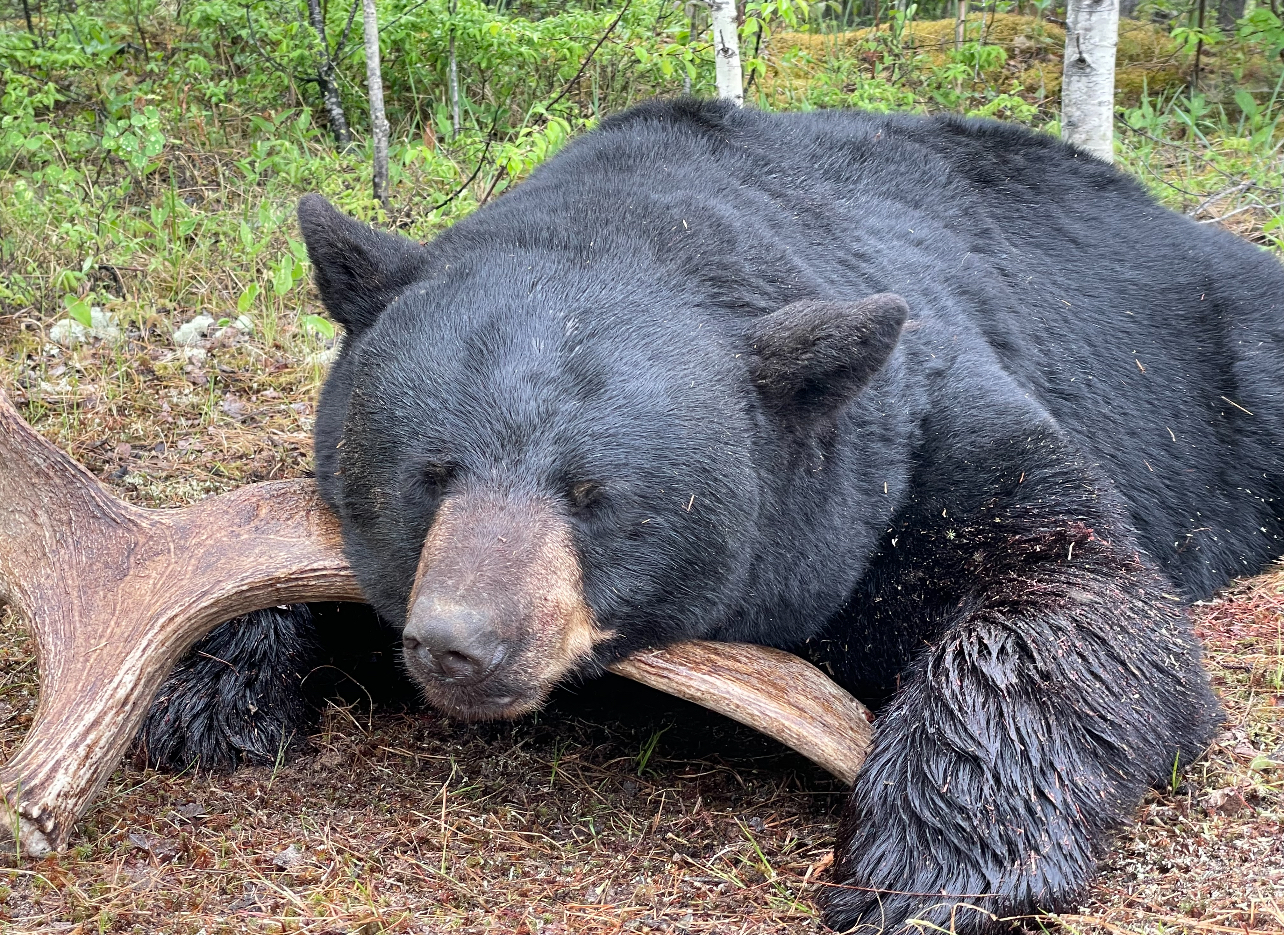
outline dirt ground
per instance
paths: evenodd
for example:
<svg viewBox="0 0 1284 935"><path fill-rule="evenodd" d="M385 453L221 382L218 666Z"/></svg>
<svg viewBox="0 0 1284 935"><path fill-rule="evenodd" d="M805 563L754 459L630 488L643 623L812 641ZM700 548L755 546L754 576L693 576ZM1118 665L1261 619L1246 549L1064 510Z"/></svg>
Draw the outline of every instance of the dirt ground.
<svg viewBox="0 0 1284 935"><path fill-rule="evenodd" d="M170 776L122 765L85 817L68 852L39 861L0 858L0 926L21 933L157 932L458 933L802 933L822 930L813 905L824 885L844 789L817 767L749 729L611 676L557 695L545 710L513 723L466 726L414 707L336 701L326 709L307 753L298 761L219 776ZM183 316L120 312L121 337L64 348L49 342L44 321L0 319L0 385L39 429L133 502L174 506L245 482L301 474L308 466L312 408L326 343L297 329L267 337L219 327L191 348L175 348L170 335ZM1152 793L1102 866L1102 876L1078 913L1028 922L1032 930L1060 927L1073 932L1284 933L1284 571L1240 583L1197 612L1210 666L1228 713L1226 729L1205 758L1189 767L1176 788ZM37 694L37 670L20 620L0 619L0 754L12 754L30 721Z"/></svg>

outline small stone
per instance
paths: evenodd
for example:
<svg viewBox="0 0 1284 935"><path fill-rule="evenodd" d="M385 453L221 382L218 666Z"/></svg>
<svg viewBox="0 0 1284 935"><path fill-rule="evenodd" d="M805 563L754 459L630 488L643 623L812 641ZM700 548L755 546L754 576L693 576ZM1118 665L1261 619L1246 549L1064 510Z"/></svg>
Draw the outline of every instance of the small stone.
<svg viewBox="0 0 1284 935"><path fill-rule="evenodd" d="M192 347L198 344L205 336L214 323L214 319L206 314L201 314L175 329L173 336L173 343L180 347Z"/></svg>
<svg viewBox="0 0 1284 935"><path fill-rule="evenodd" d="M312 365L323 366L327 366L332 363L338 357L338 347L336 346L318 351L308 355L305 359L305 363Z"/></svg>
<svg viewBox="0 0 1284 935"><path fill-rule="evenodd" d="M289 870L300 864L303 860L303 853L300 847L296 844L292 844L285 849L277 854L273 858L273 863L282 870Z"/></svg>
<svg viewBox="0 0 1284 935"><path fill-rule="evenodd" d="M80 322L69 318L58 321L50 328L49 335L50 340L63 347L72 348L90 339L113 341L119 339L121 333L114 316L97 307L90 309L91 325L88 329Z"/></svg>
<svg viewBox="0 0 1284 935"><path fill-rule="evenodd" d="M233 323L233 327L247 333L252 333L254 330L254 324L251 318L247 315L242 314L237 317Z"/></svg>

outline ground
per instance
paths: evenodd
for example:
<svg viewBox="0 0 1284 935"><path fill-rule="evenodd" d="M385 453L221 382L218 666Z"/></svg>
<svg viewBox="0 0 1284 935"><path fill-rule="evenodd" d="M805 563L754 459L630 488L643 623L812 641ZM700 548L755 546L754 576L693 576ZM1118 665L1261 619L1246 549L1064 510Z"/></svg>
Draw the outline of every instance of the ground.
<svg viewBox="0 0 1284 935"><path fill-rule="evenodd" d="M307 755L297 762L221 776L168 776L123 765L95 802L66 853L37 862L7 858L0 916L14 932L541 932L819 932L813 898L824 881L844 789L815 766L753 731L614 677L557 696L547 710L512 723L466 727L430 711L337 702L327 709ZM308 467L312 404L325 363L325 339L300 328L266 343L254 332L216 326L192 348L176 347L163 320L126 319L122 337L60 348L34 327L9 318L1 385L39 429L134 503L173 506L243 482L299 474ZM1197 612L1214 679L1228 711L1227 727L1207 756L1178 776L1178 787L1152 793L1103 865L1102 877L1079 912L1058 921L1075 932L1284 932L1284 570L1239 583ZM9 615L0 624L0 754L14 752L34 711L38 675L22 623Z"/></svg>

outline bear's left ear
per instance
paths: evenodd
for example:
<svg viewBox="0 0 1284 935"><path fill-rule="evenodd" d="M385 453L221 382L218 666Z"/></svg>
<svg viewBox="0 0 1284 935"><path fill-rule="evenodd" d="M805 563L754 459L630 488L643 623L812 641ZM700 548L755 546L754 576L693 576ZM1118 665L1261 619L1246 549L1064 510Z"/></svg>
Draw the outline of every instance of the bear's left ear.
<svg viewBox="0 0 1284 935"><path fill-rule="evenodd" d="M407 238L375 230L339 212L323 197L311 193L299 201L297 213L317 287L327 311L353 336L373 325L386 306L408 285L420 278L427 263L428 253L420 244Z"/></svg>
<svg viewBox="0 0 1284 935"><path fill-rule="evenodd" d="M811 299L798 301L754 321L750 327L750 375L767 405L783 418L806 427L852 400L884 365L898 341L908 313L908 306L901 296L883 292L854 303Z"/></svg>

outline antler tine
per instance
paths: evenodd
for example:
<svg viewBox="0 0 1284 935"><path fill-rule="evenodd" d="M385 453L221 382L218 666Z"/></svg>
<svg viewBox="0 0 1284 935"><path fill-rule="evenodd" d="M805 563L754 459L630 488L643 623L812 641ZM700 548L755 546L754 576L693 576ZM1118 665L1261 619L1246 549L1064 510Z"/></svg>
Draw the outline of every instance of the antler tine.
<svg viewBox="0 0 1284 935"><path fill-rule="evenodd" d="M362 600L360 592L341 552L337 523L321 505L313 485L305 481L274 482L250 486L179 510L144 510L122 502L82 468L31 430L0 392L0 595L25 617L36 638L41 677L40 699L34 722L19 752L0 769L0 792L6 799L25 850L34 856L64 846L75 821L119 760L165 676L185 651L217 623L249 610L295 600Z"/></svg>
<svg viewBox="0 0 1284 935"><path fill-rule="evenodd" d="M121 757L161 683L178 659L217 623L253 609L294 601L363 600L355 578L343 557L337 521L326 510L311 480L258 483L181 509L149 511L122 502L89 473L30 429L0 390L0 598L24 616L36 637L42 690L34 722L18 753L0 769L0 793L10 813L12 833L33 857L64 847L74 824ZM635 656L611 667L620 674L708 706L780 739L850 782L863 757L870 735L866 710L805 661L778 651L743 645L688 643Z"/></svg>

